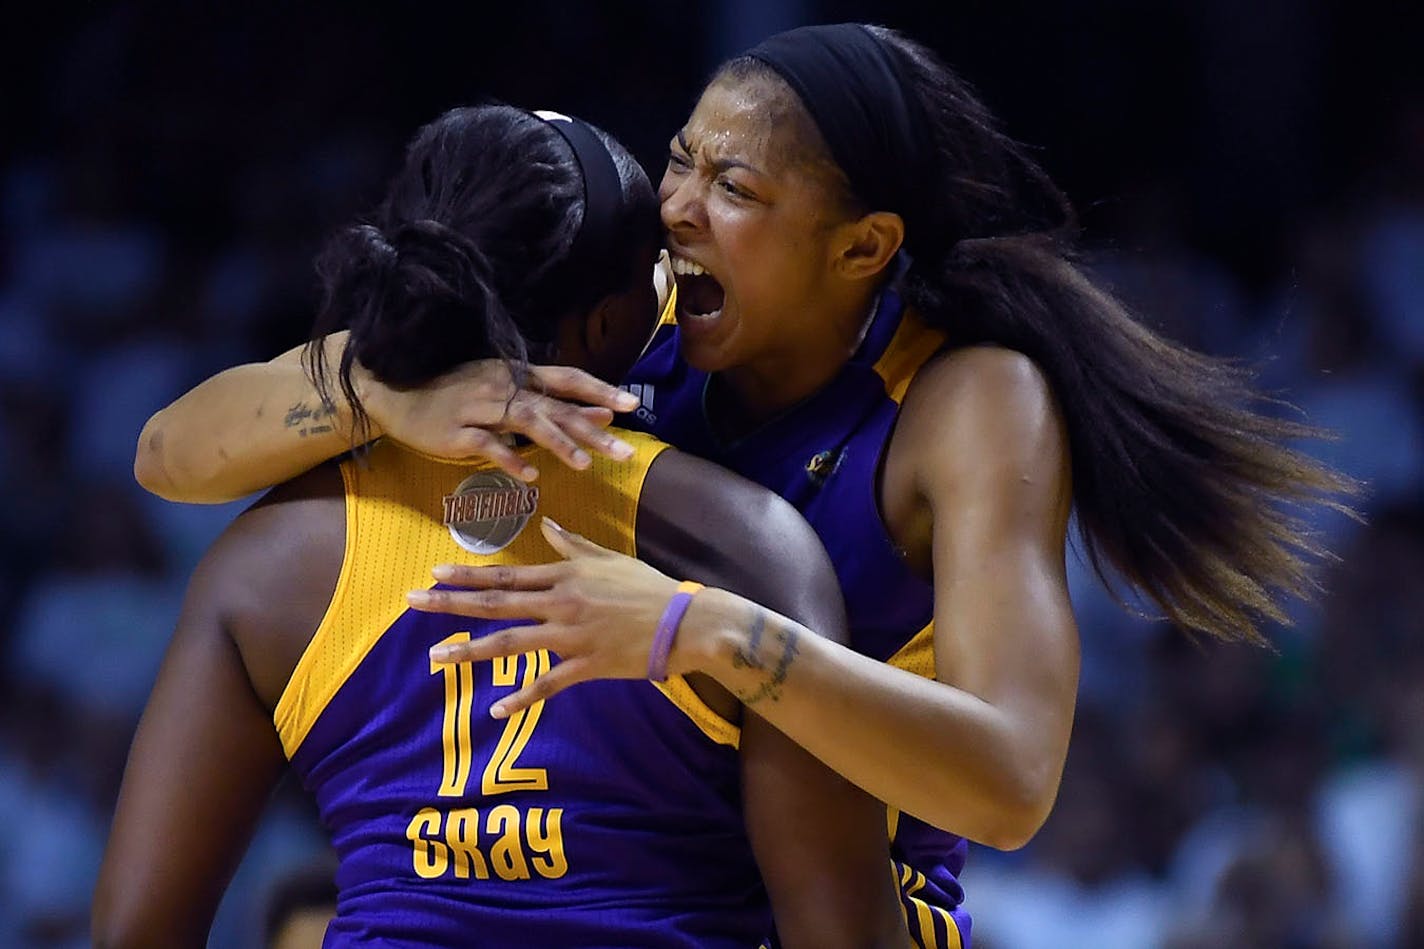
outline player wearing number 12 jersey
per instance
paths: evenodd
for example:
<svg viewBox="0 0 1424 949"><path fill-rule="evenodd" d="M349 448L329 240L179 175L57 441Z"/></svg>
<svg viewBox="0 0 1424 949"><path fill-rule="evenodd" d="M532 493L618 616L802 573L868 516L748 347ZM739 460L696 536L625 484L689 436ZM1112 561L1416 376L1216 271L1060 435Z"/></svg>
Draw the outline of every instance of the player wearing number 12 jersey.
<svg viewBox="0 0 1424 949"><path fill-rule="evenodd" d="M431 646L495 634L499 624L409 611L404 597L437 563L530 564L555 558L536 524L546 516L610 548L644 557L665 571L739 592L817 630L843 637L845 621L834 571L814 533L789 504L746 480L635 434L632 462L569 472L538 449L524 452L546 472L535 486L517 482L487 466L434 461L389 442L280 486L237 520L200 563L130 757L94 906L97 946L201 945L223 886L272 787L287 761L315 800L338 854L338 909L326 946L755 947L775 931L784 946L900 945L905 938L883 845L885 811L707 680L615 681L578 686L565 699L496 721L489 706L557 665L560 657L540 651L489 664L432 664ZM377 220L342 233L328 277L328 314L338 303L350 328L339 378L350 396L354 360L388 383L414 385L474 356L544 354L615 379L634 360L656 316L648 279L657 240L652 191L634 162L586 125L494 106L453 111L420 132ZM583 219L547 215L550 191L583 204ZM626 258L578 269L580 254L602 258L620 249ZM535 279L573 297L539 299ZM534 264L564 256L565 269L547 274Z"/></svg>

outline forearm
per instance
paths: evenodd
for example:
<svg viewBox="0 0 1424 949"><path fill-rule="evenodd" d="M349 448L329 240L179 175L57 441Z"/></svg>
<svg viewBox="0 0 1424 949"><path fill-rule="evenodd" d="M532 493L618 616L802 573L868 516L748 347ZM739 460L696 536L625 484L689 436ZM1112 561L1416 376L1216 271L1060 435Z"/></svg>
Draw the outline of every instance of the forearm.
<svg viewBox="0 0 1424 949"><path fill-rule="evenodd" d="M695 598L680 635L693 654L686 658L744 701L753 710L843 776L891 806L976 841L1007 850L1022 845L1047 815L1058 768L1033 768L1037 752L1003 711L967 692L870 659L725 591L709 589Z"/></svg>
<svg viewBox="0 0 1424 949"><path fill-rule="evenodd" d="M324 403L302 366L299 347L270 361L236 366L208 379L150 418L140 436L135 459L135 477L146 490L170 500L197 503L216 503L232 500L287 480L352 448L353 417L349 405L337 390L333 403ZM339 359L346 333L327 338L327 354L333 365Z"/></svg>

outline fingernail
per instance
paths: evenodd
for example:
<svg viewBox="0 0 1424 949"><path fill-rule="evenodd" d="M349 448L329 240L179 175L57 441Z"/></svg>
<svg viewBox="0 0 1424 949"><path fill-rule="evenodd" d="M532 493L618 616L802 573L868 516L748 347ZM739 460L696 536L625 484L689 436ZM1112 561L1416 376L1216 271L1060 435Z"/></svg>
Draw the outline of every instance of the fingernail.
<svg viewBox="0 0 1424 949"><path fill-rule="evenodd" d="M539 473L537 468L531 466L527 466L521 469L520 476L524 481L532 481L537 479Z"/></svg>
<svg viewBox="0 0 1424 949"><path fill-rule="evenodd" d="M428 591L422 590L414 590L407 592L406 597L408 604L415 606L421 606L428 605L431 600Z"/></svg>
<svg viewBox="0 0 1424 949"><path fill-rule="evenodd" d="M610 447L611 453L617 460L630 460L634 455L635 451L632 445L621 441L616 441Z"/></svg>
<svg viewBox="0 0 1424 949"><path fill-rule="evenodd" d="M582 450L576 450L573 454L573 461L576 466L581 468L586 467L591 463L591 458L588 453Z"/></svg>
<svg viewBox="0 0 1424 949"><path fill-rule="evenodd" d="M545 516L543 519L544 522L557 532L562 533L566 533L565 529L550 517Z"/></svg>
<svg viewBox="0 0 1424 949"><path fill-rule="evenodd" d="M430 648L429 653L431 661L439 663L447 663L452 661L455 657L453 647L448 645L438 645Z"/></svg>
<svg viewBox="0 0 1424 949"><path fill-rule="evenodd" d="M455 569L452 565L444 564L436 565L432 570L432 575L437 579L443 581L450 580L454 575Z"/></svg>
<svg viewBox="0 0 1424 949"><path fill-rule="evenodd" d="M617 406L623 411L633 411L639 407L640 401L638 397L630 392L620 391L615 401Z"/></svg>
<svg viewBox="0 0 1424 949"><path fill-rule="evenodd" d="M498 702L491 705L489 712L490 716L495 719L503 719L507 717L507 710L503 703Z"/></svg>

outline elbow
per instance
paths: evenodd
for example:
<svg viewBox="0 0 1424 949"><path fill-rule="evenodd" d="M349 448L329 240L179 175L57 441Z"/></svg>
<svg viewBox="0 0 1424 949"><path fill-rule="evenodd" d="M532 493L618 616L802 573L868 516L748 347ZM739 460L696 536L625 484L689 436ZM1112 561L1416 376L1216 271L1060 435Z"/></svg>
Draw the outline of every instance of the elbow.
<svg viewBox="0 0 1424 949"><path fill-rule="evenodd" d="M1046 821L1047 812L1040 815L1029 813L1006 813L996 816L977 837L976 842L1000 851L1008 852L1020 849L1029 843Z"/></svg>
<svg viewBox="0 0 1424 949"><path fill-rule="evenodd" d="M218 504L235 500L243 495L214 489L218 482L218 471L211 467L196 467L191 458L173 457L167 450L166 442L168 433L164 410L160 410L146 422L139 436L134 461L133 471L136 482L147 492L168 501L192 504ZM219 451L222 461L227 457Z"/></svg>
<svg viewBox="0 0 1424 949"><path fill-rule="evenodd" d="M974 838L977 842L998 850L1007 852L1017 850L1028 844L1045 823L1051 811L1057 795L1060 771L1056 769L1052 775L1017 775L996 795L983 828Z"/></svg>
<svg viewBox="0 0 1424 949"><path fill-rule="evenodd" d="M165 464L164 451L164 431L161 411L152 416L145 424L139 436L134 461L134 477L138 484L151 494L174 501L172 481Z"/></svg>

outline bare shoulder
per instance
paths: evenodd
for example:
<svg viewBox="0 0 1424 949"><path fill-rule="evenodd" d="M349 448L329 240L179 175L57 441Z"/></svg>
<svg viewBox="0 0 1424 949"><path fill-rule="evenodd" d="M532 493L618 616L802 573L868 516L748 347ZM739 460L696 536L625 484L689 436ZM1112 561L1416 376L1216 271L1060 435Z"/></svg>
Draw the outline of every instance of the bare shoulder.
<svg viewBox="0 0 1424 949"><path fill-rule="evenodd" d="M949 467L959 471L1046 466L1057 467L1067 459L1067 427L1048 379L1036 362L1020 352L996 346L971 346L945 352L922 368L907 392L896 433L897 448L930 465L929 473Z"/></svg>
<svg viewBox="0 0 1424 949"><path fill-rule="evenodd" d="M933 359L920 370L907 392L903 411L920 413L931 411L946 417L974 416L987 413L1003 419L1010 411L1031 415L1047 411L1056 411L1056 403L1047 376L1032 359L1020 352L999 346L977 345L950 350Z"/></svg>
<svg viewBox="0 0 1424 949"><path fill-rule="evenodd" d="M344 555L345 523L344 488L336 465L327 463L277 487L239 515L207 553L194 576L193 589L202 588L202 594L236 644L262 702L272 708L332 598Z"/></svg>

